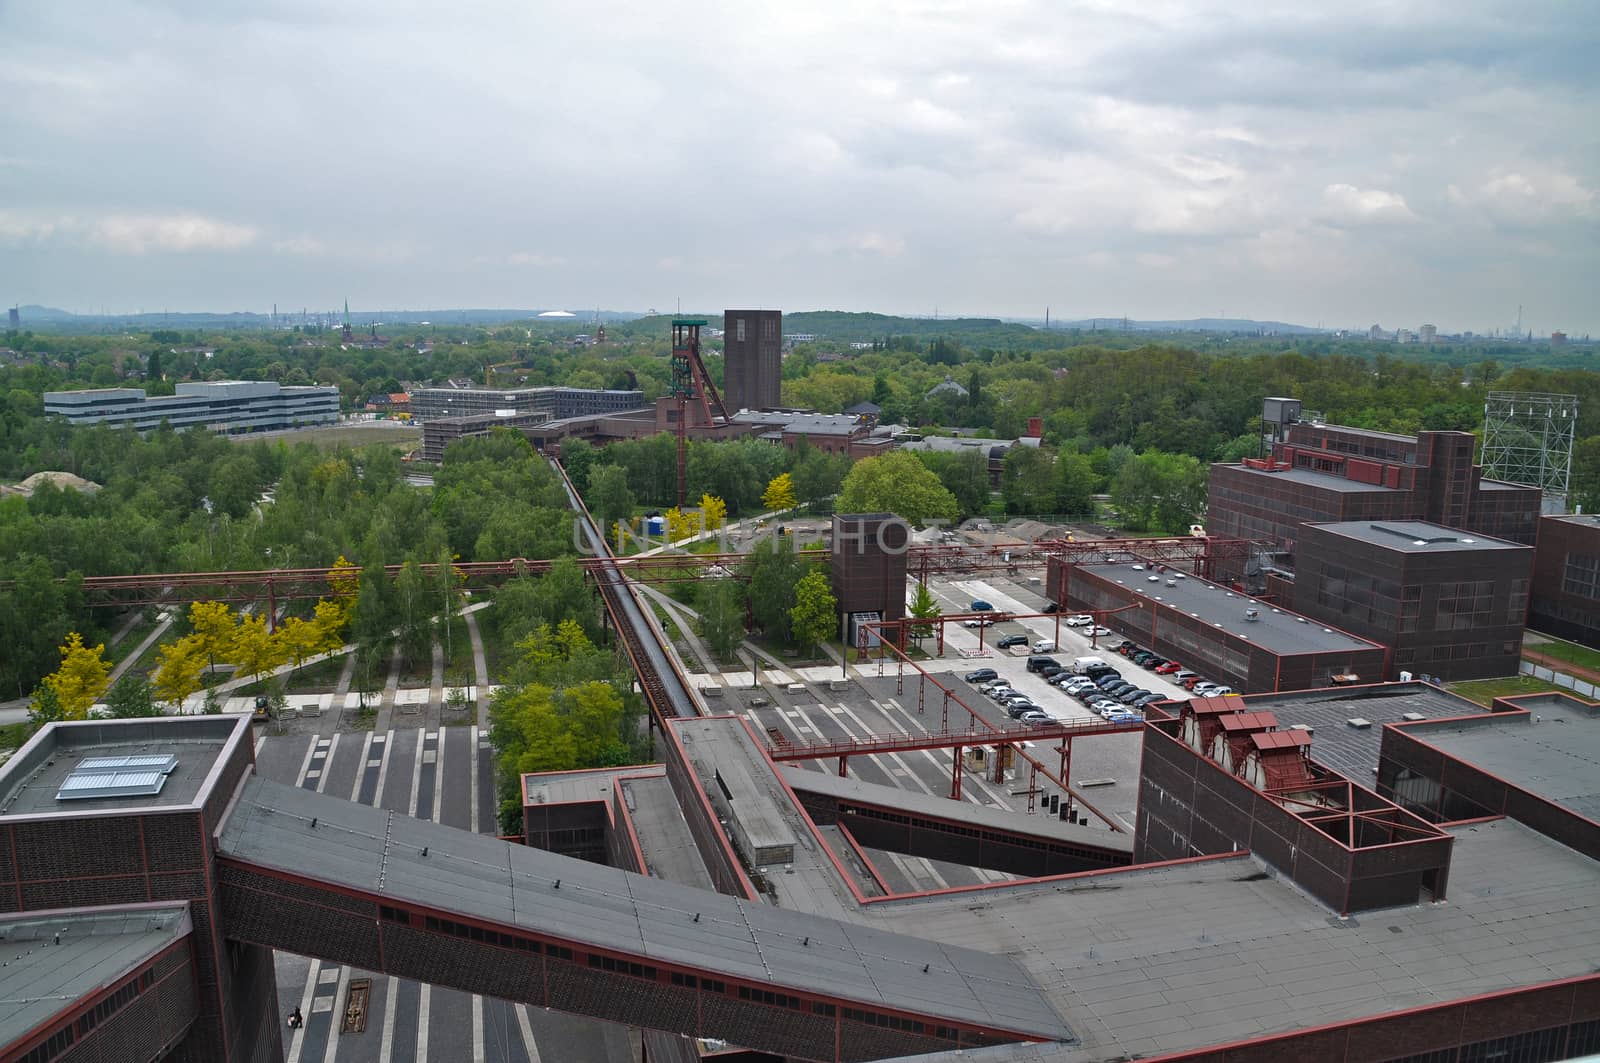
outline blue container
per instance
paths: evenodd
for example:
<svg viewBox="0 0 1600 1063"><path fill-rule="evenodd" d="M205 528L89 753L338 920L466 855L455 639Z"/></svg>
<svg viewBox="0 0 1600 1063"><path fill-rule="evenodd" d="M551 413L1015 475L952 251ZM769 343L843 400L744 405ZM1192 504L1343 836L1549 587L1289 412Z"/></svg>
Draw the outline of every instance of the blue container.
<svg viewBox="0 0 1600 1063"><path fill-rule="evenodd" d="M666 523L664 517L650 517L646 519L646 532L648 536L659 537L664 536L666 532Z"/></svg>

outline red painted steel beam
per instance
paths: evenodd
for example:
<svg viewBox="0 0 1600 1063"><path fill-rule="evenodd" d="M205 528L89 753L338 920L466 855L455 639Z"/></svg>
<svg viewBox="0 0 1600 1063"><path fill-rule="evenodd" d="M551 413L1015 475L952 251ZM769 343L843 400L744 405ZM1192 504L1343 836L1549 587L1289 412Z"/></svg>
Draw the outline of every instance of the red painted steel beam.
<svg viewBox="0 0 1600 1063"><path fill-rule="evenodd" d="M1038 726L982 730L930 732L918 734L900 734L800 744L789 741L770 743L769 754L774 761L787 761L895 753L1001 743L1011 744L1094 735L1138 732L1143 730L1143 721L1116 723L1099 719L1081 719Z"/></svg>

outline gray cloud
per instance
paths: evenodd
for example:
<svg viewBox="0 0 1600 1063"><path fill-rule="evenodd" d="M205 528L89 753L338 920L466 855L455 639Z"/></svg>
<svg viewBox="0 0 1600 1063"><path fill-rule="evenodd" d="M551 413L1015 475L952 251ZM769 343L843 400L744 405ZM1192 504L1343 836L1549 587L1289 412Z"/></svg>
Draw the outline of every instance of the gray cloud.
<svg viewBox="0 0 1600 1063"><path fill-rule="evenodd" d="M753 304L927 312L1183 315L1223 312L1313 322L1486 328L1503 325L1521 302L1538 322L1580 333L1600 327L1588 288L1600 235L1600 78L1591 67L1600 27L1583 3L1248 4L1163 0L1127 14L1112 0L909 0L772 5L476 2L259 0L0 5L0 99L0 301L212 308L355 305L694 306Z"/></svg>

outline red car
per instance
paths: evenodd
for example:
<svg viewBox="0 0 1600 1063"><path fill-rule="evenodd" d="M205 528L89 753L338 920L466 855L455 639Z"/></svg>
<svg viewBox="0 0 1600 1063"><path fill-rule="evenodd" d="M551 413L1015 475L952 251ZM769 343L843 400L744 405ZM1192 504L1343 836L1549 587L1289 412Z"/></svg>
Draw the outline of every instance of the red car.
<svg viewBox="0 0 1600 1063"><path fill-rule="evenodd" d="M1155 674L1172 674L1182 669L1182 665L1175 661L1168 661L1154 669Z"/></svg>

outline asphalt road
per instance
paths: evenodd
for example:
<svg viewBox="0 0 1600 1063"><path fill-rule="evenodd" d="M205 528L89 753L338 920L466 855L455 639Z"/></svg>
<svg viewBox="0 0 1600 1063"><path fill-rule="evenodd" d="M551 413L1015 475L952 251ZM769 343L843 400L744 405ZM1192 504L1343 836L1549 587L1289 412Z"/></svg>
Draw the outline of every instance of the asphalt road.
<svg viewBox="0 0 1600 1063"><path fill-rule="evenodd" d="M298 1003L306 1023L298 1032L282 1027L286 1063L418 1061L424 1063L630 1063L639 1057L628 1028L354 969L281 952L276 955L279 1004L285 1014ZM459 726L431 730L411 729L258 739L257 769L264 777L466 829L496 834L491 752L475 727ZM338 1025L351 978L372 978L365 1033L338 1033Z"/></svg>

